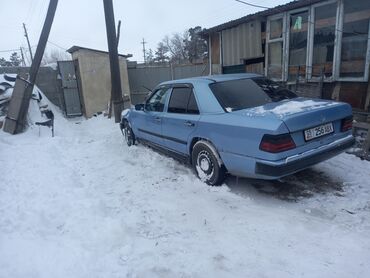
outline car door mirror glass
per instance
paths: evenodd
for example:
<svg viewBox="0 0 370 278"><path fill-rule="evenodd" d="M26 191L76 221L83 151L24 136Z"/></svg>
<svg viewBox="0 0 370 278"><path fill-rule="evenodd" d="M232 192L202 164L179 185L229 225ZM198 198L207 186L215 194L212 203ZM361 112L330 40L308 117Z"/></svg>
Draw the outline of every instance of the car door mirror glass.
<svg viewBox="0 0 370 278"><path fill-rule="evenodd" d="M144 104L136 104L135 106L135 110L138 111L144 111Z"/></svg>

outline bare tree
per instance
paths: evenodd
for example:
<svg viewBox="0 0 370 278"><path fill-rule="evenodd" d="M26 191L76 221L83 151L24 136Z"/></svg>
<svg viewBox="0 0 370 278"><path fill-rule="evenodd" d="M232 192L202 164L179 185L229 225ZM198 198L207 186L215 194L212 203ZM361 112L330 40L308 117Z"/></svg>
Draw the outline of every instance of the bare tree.
<svg viewBox="0 0 370 278"><path fill-rule="evenodd" d="M71 60L71 55L68 53L64 51L55 49L52 49L52 50L45 52L41 65L43 66L56 63L58 62L56 61Z"/></svg>
<svg viewBox="0 0 370 278"><path fill-rule="evenodd" d="M207 50L207 46L206 41L202 38L200 34L203 29L199 26L186 30L182 33L174 33L171 37L167 35L163 38L163 40L159 43L157 48L155 62L161 62L169 60L170 62L178 64L189 63L193 63L203 59L208 56Z"/></svg>
<svg viewBox="0 0 370 278"><path fill-rule="evenodd" d="M174 33L171 38L167 35L162 41L163 44L168 48L170 55L170 60L172 63L176 63L178 64L183 63L187 63L189 59L188 60L188 55L187 51L185 47L186 46L186 42L188 39L188 31L186 31L182 34L178 33Z"/></svg>
<svg viewBox="0 0 370 278"><path fill-rule="evenodd" d="M169 61L169 57L168 54L169 50L167 46L165 45L163 41L158 44L157 49L155 52L155 56L154 61L158 63L165 63Z"/></svg>

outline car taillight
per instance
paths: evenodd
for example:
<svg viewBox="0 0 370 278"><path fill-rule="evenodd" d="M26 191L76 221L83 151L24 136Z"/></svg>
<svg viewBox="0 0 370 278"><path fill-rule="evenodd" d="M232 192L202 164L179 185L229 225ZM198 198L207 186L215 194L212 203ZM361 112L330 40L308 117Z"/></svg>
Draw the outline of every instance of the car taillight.
<svg viewBox="0 0 370 278"><path fill-rule="evenodd" d="M341 126L341 131L344 132L352 129L353 118L351 117L346 118L342 119Z"/></svg>
<svg viewBox="0 0 370 278"><path fill-rule="evenodd" d="M286 151L295 148L296 146L290 134L276 135L269 135L267 134L263 136L263 137L260 144L260 150L267 151L265 152L276 153Z"/></svg>

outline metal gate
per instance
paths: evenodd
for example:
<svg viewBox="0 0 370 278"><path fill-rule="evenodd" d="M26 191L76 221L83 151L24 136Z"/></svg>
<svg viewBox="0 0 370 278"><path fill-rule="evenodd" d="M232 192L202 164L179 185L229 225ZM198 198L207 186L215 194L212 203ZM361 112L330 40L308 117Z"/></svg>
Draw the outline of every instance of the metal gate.
<svg viewBox="0 0 370 278"><path fill-rule="evenodd" d="M75 70L74 61L58 61L59 72L61 76L64 100L66 116L70 117L77 116L81 116L82 114L80 96L78 88L77 79Z"/></svg>

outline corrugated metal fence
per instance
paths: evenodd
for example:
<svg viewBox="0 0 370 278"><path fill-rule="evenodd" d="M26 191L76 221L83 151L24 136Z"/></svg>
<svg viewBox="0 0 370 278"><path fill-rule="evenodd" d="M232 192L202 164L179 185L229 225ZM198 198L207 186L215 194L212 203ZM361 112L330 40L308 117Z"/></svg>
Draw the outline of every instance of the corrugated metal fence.
<svg viewBox="0 0 370 278"><path fill-rule="evenodd" d="M36 84L40 89L52 103L60 107L63 107L62 90L61 81L57 77L59 72L50 67L40 67L39 71L37 75ZM0 74L8 73L11 74L18 74L24 78L29 72L30 67L0 67Z"/></svg>
<svg viewBox="0 0 370 278"><path fill-rule="evenodd" d="M131 100L132 104L142 103L149 92L146 88L152 89L160 83L165 81L186 78L200 76L204 76L209 74L209 64L198 64L196 65L182 65L160 66L143 66L139 65L135 66L129 65L128 68L128 73L131 95Z"/></svg>

